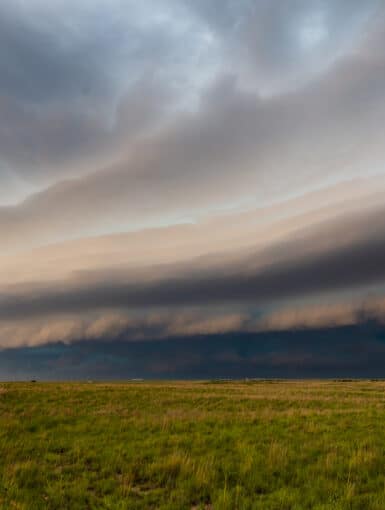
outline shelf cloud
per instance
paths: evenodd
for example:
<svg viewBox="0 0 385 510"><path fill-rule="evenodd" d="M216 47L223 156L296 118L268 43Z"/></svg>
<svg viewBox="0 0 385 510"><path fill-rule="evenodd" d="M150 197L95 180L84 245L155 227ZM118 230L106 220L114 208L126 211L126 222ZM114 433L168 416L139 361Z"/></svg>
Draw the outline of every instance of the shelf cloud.
<svg viewBox="0 0 385 510"><path fill-rule="evenodd" d="M13 348L59 342L134 341L216 335L351 326L370 320L382 323L385 243L384 203L385 189L383 128L385 123L385 11L382 1L312 0L268 1L134 0L98 0L4 1L0 5L0 348Z"/></svg>

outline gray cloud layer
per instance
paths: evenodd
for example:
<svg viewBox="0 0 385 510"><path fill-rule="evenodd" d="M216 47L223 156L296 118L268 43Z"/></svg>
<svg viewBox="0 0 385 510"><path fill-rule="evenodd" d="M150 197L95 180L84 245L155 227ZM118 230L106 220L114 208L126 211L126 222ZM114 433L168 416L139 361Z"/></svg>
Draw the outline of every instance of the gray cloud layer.
<svg viewBox="0 0 385 510"><path fill-rule="evenodd" d="M263 307L275 302L294 297L299 297L349 289L382 283L385 278L385 268L383 262L385 255L385 234L384 209L380 207L360 215L355 214L299 232L286 241L278 243L251 255L240 255L234 260L213 266L195 262L163 267L146 272L125 275L124 270L116 270L74 277L73 281L36 286L30 290L16 287L15 292L1 297L0 319L15 319L23 317L116 308L138 309L143 308L217 305L233 303L250 303ZM357 234L352 238L350 233L354 228Z"/></svg>
<svg viewBox="0 0 385 510"><path fill-rule="evenodd" d="M153 310L200 307L209 310L233 307L236 326L240 314L264 314L277 304L329 295L334 299L343 292L348 306L355 291L364 295L369 287L381 288L385 278L384 161L383 127L385 123L385 10L380 0L290 0L286 2L266 0L182 0L112 0L107 5L103 0L3 1L0 7L0 238L2 246L0 276L0 321L38 320L56 316L133 311L152 314ZM329 200L314 192L323 186L337 197ZM195 320L210 330L206 317ZM372 176L366 193L355 188L364 187ZM89 318L84 333L94 324ZM147 328L140 320L135 329ZM294 203L288 198L306 196ZM193 224L178 228L179 222Z"/></svg>
<svg viewBox="0 0 385 510"><path fill-rule="evenodd" d="M7 186L5 170L13 172L32 185L42 186L95 170L115 158L114 154L124 142L126 146L132 137L155 122L166 103L177 104L180 100L180 90L194 88L191 70L199 52L200 36L199 29L193 22L184 24L172 23L172 17L181 18L182 8L168 1L151 2L113 1L107 6L105 2L84 0L80 2L55 0L48 5L38 0L27 3L7 0L0 5L0 113L3 121L0 127L0 179L3 171L4 184L0 199L6 199ZM181 49L180 39L185 39L186 43ZM90 152L97 153L98 157L91 157Z"/></svg>
<svg viewBox="0 0 385 510"><path fill-rule="evenodd" d="M378 126L384 121L385 107L381 91L385 89L385 61L367 62L352 58L325 80L299 93L263 101L253 94L241 92L231 80L221 81L207 97L199 113L183 115L170 128L136 145L120 164L78 180L66 181L32 197L17 207L0 209L0 226L5 244L10 247L25 243L40 243L70 237L153 224L160 218L172 221L183 215L196 215L201 210L238 202L243 199L257 201L278 199L284 191L293 192L340 178L360 174L364 168L370 172L378 171L383 151L382 134ZM376 79L368 84L367 77L376 71Z"/></svg>
<svg viewBox="0 0 385 510"><path fill-rule="evenodd" d="M319 155L319 144L329 157L323 166L336 173L335 164L349 145L358 141L370 146L376 142L373 114L383 116L384 55L378 51L382 27L377 25L379 4L376 0L368 2L306 2L292 1L287 3L259 1L223 2L146 2L139 8L135 2L112 2L108 10L102 2L54 2L49 9L41 1L35 0L29 5L6 1L1 7L0 106L3 121L0 131L0 159L5 172L13 172L33 185L44 185L106 168L103 179L96 175L86 182L72 183L70 199L77 203L76 193L83 194L82 187L88 186L91 206L103 190L102 199L108 203L107 212L113 207L109 197L114 194L113 203L133 201L127 189L139 186L140 200L156 201L147 184L150 178L159 195L172 187L177 188L174 209L178 209L177 195L183 186L192 187L190 208L202 206L194 200L193 188L200 185L199 169L207 175L207 188L212 189L210 174L221 175L226 193L222 200L239 200L247 186L267 186L270 194L278 179L287 180L282 172L283 166L307 186L319 177L316 159L309 154ZM160 103L184 103L191 108L193 88L204 101L196 117L182 116L173 128L139 146L134 157L123 154L136 135L150 130L160 113ZM284 89L275 99L262 100L259 95L266 87L247 77L252 73L268 82L276 72ZM150 143L153 156L150 167L143 169L142 151L147 152ZM228 191L235 183L232 174L235 165L242 179L230 197ZM363 35L369 26L380 37L379 41L366 41ZM55 196L57 215L63 216L57 187L47 193ZM301 34L304 30L310 40L306 52L301 45ZM117 222L121 207L112 214L109 224ZM125 161L117 168L108 166L119 157ZM311 63L323 73L315 80ZM220 80L208 94L207 87L211 80ZM137 183L136 174L144 171L144 183ZM297 169L301 156L308 169ZM361 156L362 165L368 165L368 156ZM158 175L165 183L163 189L156 180ZM305 145L299 140L306 134L309 138ZM221 197L211 196L206 200L217 202ZM302 93L298 87L307 83L307 89ZM45 196L38 195L33 201L46 200ZM341 140L335 145L336 128ZM232 74L232 81L219 78ZM29 217L35 213L29 209L24 213ZM311 37L320 39L315 47ZM304 76L293 81L292 74ZM116 192L125 190L120 200ZM164 144L171 156L165 157ZM75 214L83 213L77 205ZM91 218L98 211L89 211ZM194 174L199 174L190 186Z"/></svg>

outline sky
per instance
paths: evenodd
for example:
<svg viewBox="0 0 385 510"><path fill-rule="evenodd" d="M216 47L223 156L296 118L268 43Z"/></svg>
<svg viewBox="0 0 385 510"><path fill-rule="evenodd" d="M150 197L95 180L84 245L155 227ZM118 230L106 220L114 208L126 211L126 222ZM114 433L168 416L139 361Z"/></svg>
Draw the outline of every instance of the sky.
<svg viewBox="0 0 385 510"><path fill-rule="evenodd" d="M37 378L131 378L385 376L385 4L380 0L79 0L1 0L0 15L0 379Z"/></svg>

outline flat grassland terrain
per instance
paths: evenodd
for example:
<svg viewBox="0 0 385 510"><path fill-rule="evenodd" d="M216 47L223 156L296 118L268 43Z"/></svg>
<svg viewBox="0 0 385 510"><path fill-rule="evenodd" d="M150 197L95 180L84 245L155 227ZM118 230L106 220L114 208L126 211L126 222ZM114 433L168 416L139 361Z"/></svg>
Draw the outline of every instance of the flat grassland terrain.
<svg viewBox="0 0 385 510"><path fill-rule="evenodd" d="M282 509L358 509L385 510L385 381L298 381L292 382L247 381L243 382L83 383L0 383L0 509L189 509Z"/></svg>

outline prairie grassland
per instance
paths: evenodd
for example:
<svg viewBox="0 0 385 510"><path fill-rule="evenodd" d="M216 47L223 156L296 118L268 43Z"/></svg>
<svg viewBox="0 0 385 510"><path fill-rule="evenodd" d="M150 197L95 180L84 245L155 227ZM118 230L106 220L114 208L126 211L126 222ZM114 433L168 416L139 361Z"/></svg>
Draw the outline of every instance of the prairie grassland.
<svg viewBox="0 0 385 510"><path fill-rule="evenodd" d="M94 383L9 383L0 385L0 509L176 509L261 509L268 510L385 509L385 381L312 381L262 382L232 382Z"/></svg>

